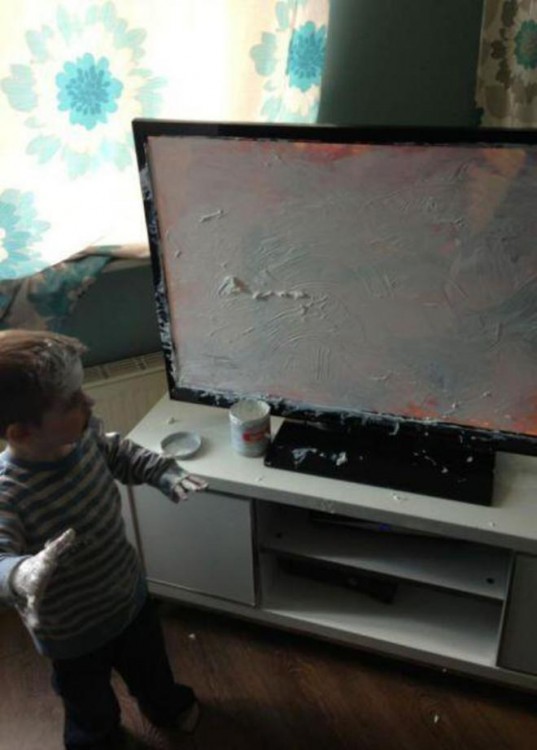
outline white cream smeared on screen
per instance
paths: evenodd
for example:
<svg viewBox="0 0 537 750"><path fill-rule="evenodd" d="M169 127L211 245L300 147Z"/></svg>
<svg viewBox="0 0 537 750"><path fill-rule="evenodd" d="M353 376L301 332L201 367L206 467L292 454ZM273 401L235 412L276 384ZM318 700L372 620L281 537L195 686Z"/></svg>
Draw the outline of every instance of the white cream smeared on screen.
<svg viewBox="0 0 537 750"><path fill-rule="evenodd" d="M330 153L325 144L253 143L185 137L180 144L164 137L153 140L150 151L160 187L156 195L160 220L171 330L178 354L177 384L231 393L278 397L311 407L350 412L364 410L506 430L537 431L537 311L536 307L537 267L534 212L537 190L526 163L537 158L518 149L481 149L398 146L388 153L373 146L346 147Z"/></svg>

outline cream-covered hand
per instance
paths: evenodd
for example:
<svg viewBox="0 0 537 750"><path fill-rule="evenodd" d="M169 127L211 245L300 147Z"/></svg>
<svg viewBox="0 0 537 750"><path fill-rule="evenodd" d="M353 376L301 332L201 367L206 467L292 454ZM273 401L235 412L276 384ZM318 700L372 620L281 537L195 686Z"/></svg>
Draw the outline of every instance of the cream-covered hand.
<svg viewBox="0 0 537 750"><path fill-rule="evenodd" d="M160 490L174 502L179 502L188 499L188 493L199 491L206 489L208 485L206 481L199 477L189 473L183 469L180 465L173 461L169 467L162 473L155 484Z"/></svg>
<svg viewBox="0 0 537 750"><path fill-rule="evenodd" d="M76 536L74 529L68 529L55 539L47 543L42 551L25 559L13 569L10 579L10 585L15 594L26 599L26 616L31 623L36 624L38 619L37 610L44 592L58 564L61 554L72 545Z"/></svg>
<svg viewBox="0 0 537 750"><path fill-rule="evenodd" d="M208 485L206 481L192 474L185 474L176 482L172 488L172 499L177 502L188 499L188 493L199 491L206 489Z"/></svg>

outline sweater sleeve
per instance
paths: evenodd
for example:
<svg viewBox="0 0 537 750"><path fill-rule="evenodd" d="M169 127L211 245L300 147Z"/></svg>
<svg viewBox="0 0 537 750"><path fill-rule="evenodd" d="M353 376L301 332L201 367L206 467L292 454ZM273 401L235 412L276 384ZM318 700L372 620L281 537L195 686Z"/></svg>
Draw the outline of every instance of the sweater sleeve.
<svg viewBox="0 0 537 750"><path fill-rule="evenodd" d="M15 602L16 598L10 586L11 575L14 569L30 555L25 554L25 540L23 527L17 514L12 507L7 497L0 495L0 600L9 603Z"/></svg>
<svg viewBox="0 0 537 750"><path fill-rule="evenodd" d="M105 433L99 420L92 421L92 428L94 429L99 447L114 478L122 483L134 485L146 483L155 487L174 500L173 491L174 486L187 474L172 457L165 457L142 447L130 440L122 437L117 433Z"/></svg>

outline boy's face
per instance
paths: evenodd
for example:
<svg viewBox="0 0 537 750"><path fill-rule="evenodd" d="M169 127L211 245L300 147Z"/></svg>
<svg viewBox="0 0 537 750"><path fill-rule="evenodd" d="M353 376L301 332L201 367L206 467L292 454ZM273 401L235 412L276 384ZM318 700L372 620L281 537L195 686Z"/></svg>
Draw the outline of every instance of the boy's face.
<svg viewBox="0 0 537 750"><path fill-rule="evenodd" d="M83 372L82 366L79 361L65 376L59 387L60 394L49 409L44 412L38 425L27 426L26 447L37 455L58 451L77 442L87 427L92 412L93 400L82 390Z"/></svg>
<svg viewBox="0 0 537 750"><path fill-rule="evenodd" d="M60 447L75 443L79 440L86 428L92 413L91 408L94 402L80 387L75 391L56 401L52 407L44 413L40 425L34 428L33 438L43 446L54 447Z"/></svg>

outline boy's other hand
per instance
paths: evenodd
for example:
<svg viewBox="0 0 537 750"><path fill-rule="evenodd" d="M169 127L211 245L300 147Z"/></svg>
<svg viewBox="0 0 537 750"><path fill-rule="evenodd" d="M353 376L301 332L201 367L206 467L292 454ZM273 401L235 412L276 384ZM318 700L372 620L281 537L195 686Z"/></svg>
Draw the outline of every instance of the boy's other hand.
<svg viewBox="0 0 537 750"><path fill-rule="evenodd" d="M172 487L172 499L176 502L188 499L188 492L194 492L206 489L208 485L206 481L192 474L186 474L185 476L181 477L177 483Z"/></svg>
<svg viewBox="0 0 537 750"><path fill-rule="evenodd" d="M27 616L37 623L37 610L44 592L58 564L61 554L72 545L76 536L74 529L68 529L55 539L47 543L42 551L22 561L13 571L11 577L11 587L16 594L27 599Z"/></svg>

